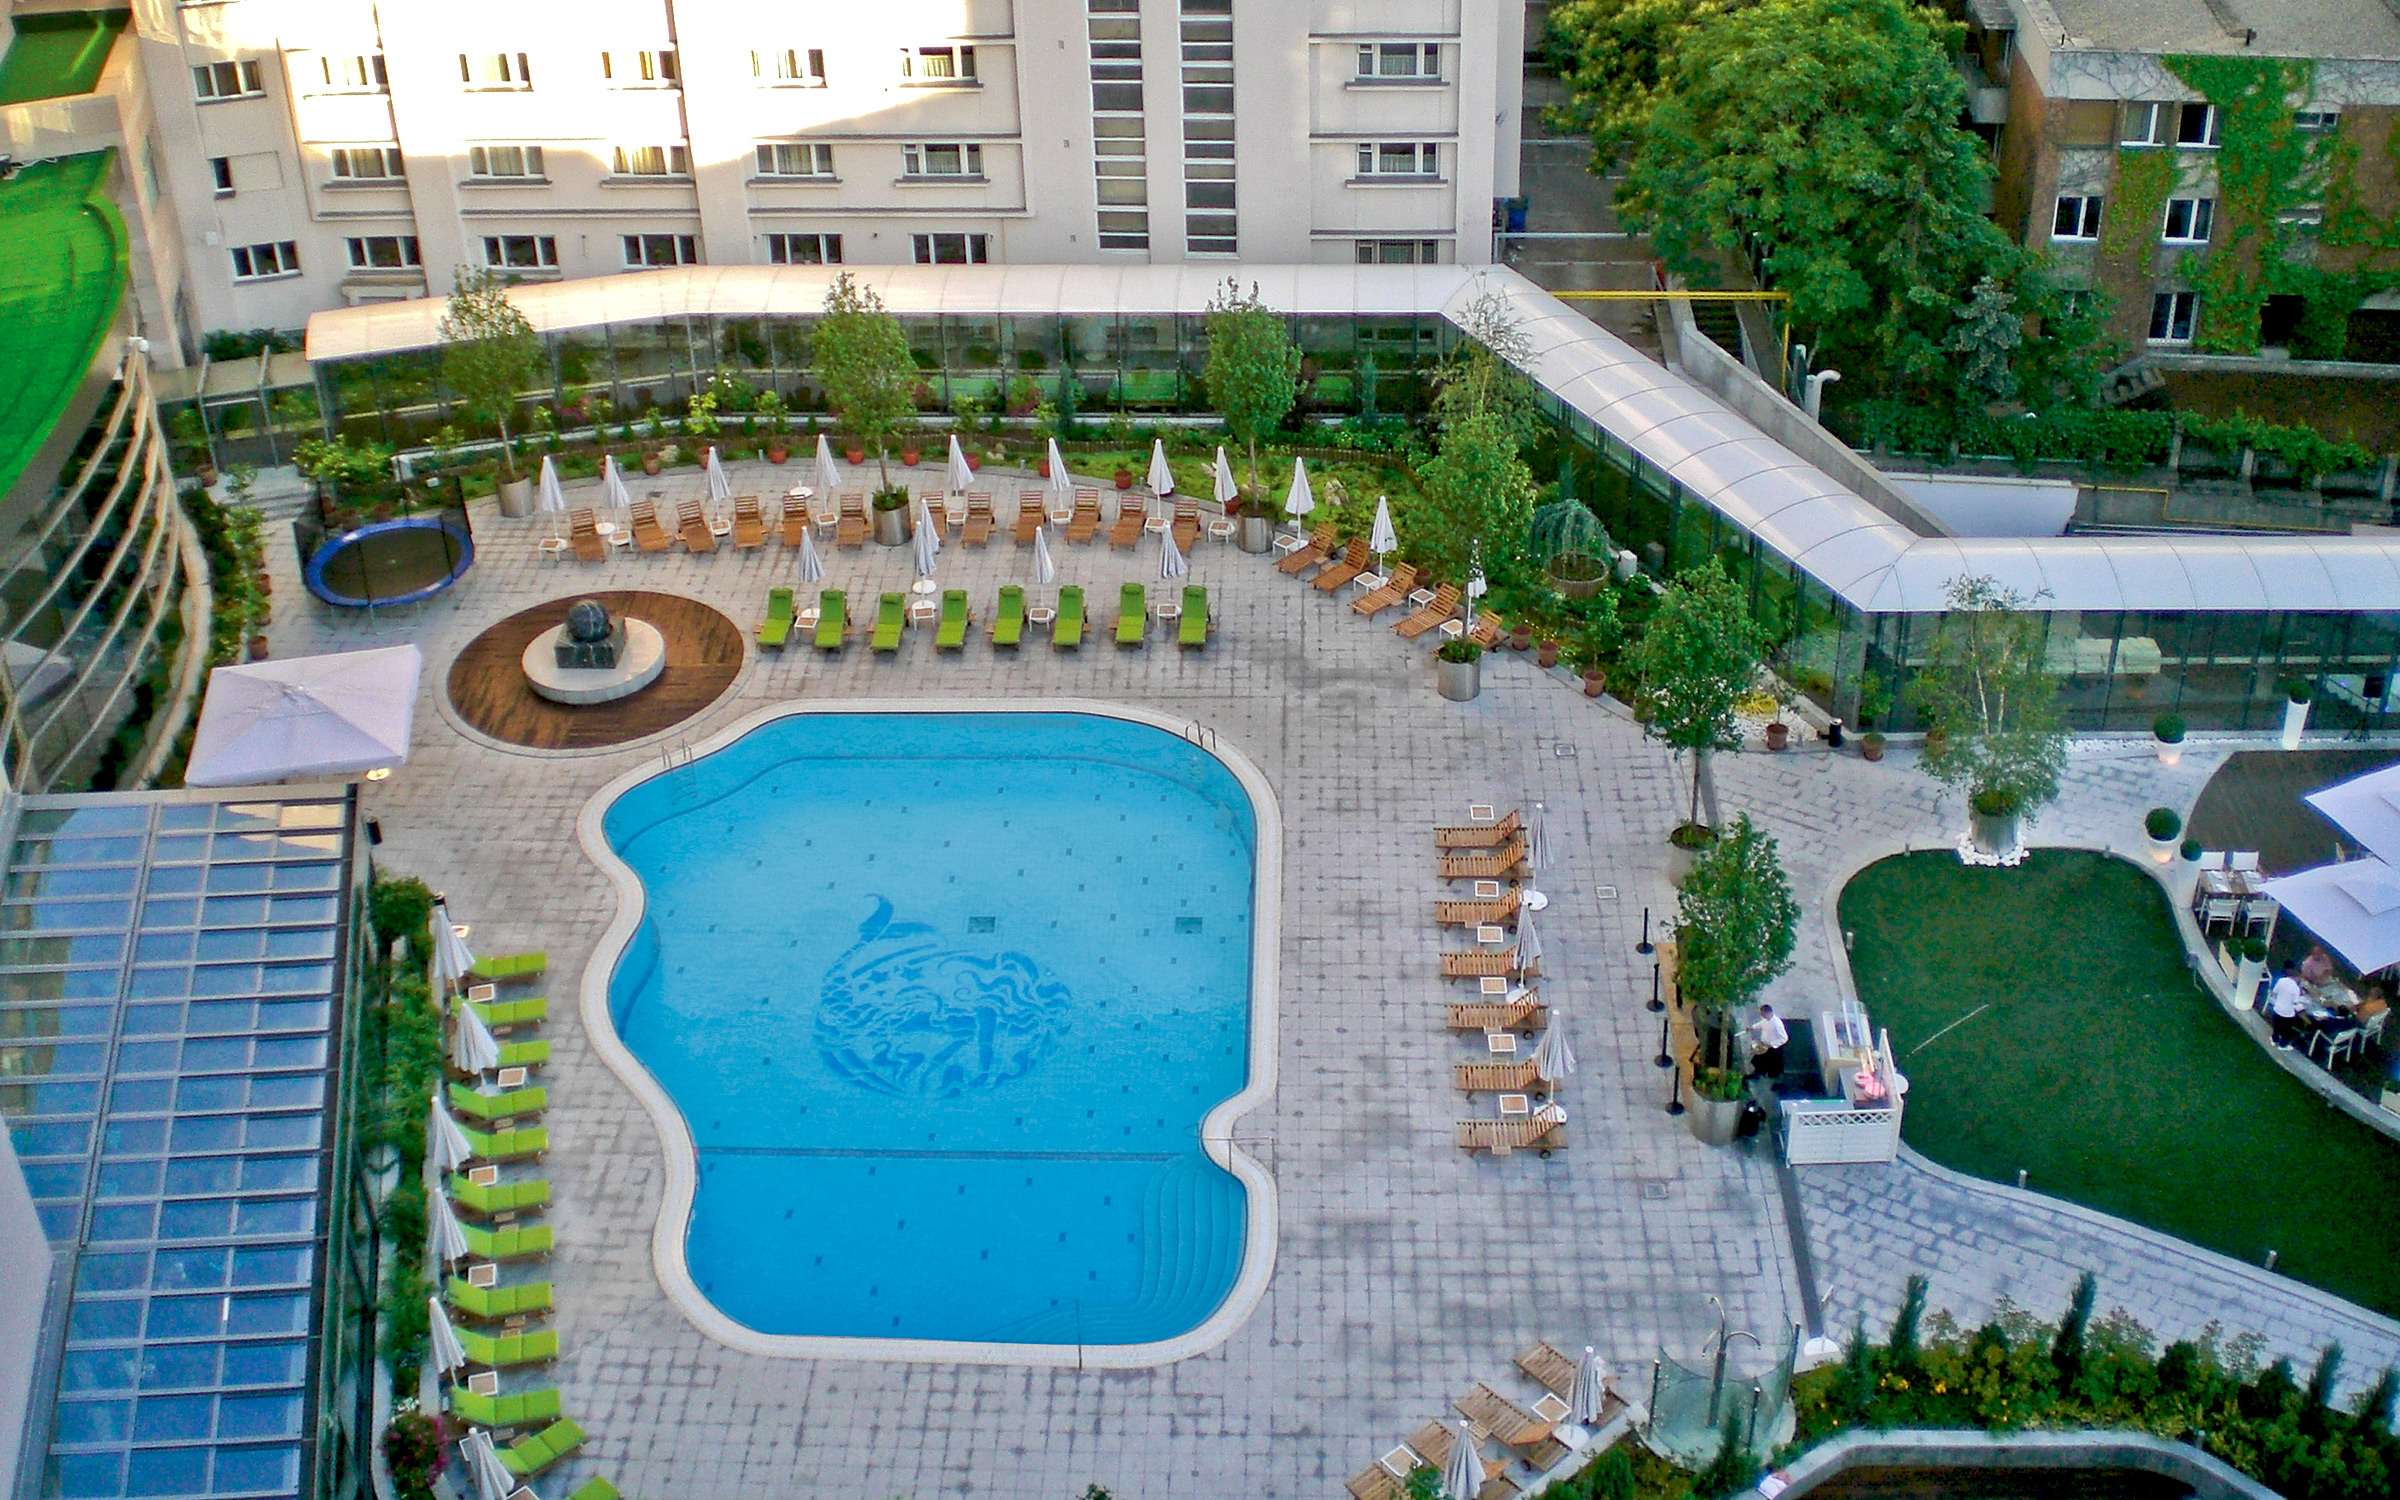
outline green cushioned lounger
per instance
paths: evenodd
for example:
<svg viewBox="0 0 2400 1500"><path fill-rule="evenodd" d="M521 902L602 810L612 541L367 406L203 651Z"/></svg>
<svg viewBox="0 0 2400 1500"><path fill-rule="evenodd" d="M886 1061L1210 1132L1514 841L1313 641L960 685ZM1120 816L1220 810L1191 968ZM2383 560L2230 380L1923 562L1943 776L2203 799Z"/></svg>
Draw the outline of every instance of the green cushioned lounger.
<svg viewBox="0 0 2400 1500"><path fill-rule="evenodd" d="M498 1029L516 1026L536 1024L546 1019L547 1007L546 996L531 996L515 1000L482 1002L472 1001L463 1002L490 1028Z"/></svg>
<svg viewBox="0 0 2400 1500"><path fill-rule="evenodd" d="M553 1246L553 1229L546 1223L532 1224L513 1224L499 1229L486 1229L470 1224L461 1225L472 1255L481 1259L495 1261L526 1258L547 1254Z"/></svg>
<svg viewBox="0 0 2400 1500"><path fill-rule="evenodd" d="M991 629L992 642L995 647L1015 647L1021 644L1025 615L1024 591L1021 585L1005 585L1000 589L998 603Z"/></svg>
<svg viewBox="0 0 2400 1500"><path fill-rule="evenodd" d="M898 651L905 625L906 596L897 592L886 592L881 596L876 624L873 629L870 643L872 651L888 653Z"/></svg>
<svg viewBox="0 0 2400 1500"><path fill-rule="evenodd" d="M541 1113L546 1106L546 1090L539 1086L486 1095L465 1083L451 1082L448 1092L450 1106L455 1114L482 1121L491 1121Z"/></svg>
<svg viewBox="0 0 2400 1500"><path fill-rule="evenodd" d="M1119 645L1142 645L1146 636L1147 614L1146 590L1142 584L1128 582L1121 587L1119 616L1116 625L1115 638Z"/></svg>
<svg viewBox="0 0 2400 1500"><path fill-rule="evenodd" d="M454 1275L445 1282L445 1298L451 1306L472 1317L489 1321L547 1311L551 1305L552 1286L547 1282L485 1288L478 1287Z"/></svg>
<svg viewBox="0 0 2400 1500"><path fill-rule="evenodd" d="M969 624L968 597L966 590L955 589L944 591L935 643L937 650L952 650L963 649Z"/></svg>
<svg viewBox="0 0 2400 1500"><path fill-rule="evenodd" d="M460 1126L461 1134L467 1139L473 1158L484 1161L503 1161L538 1156L547 1150L547 1129L539 1126L502 1130L488 1133Z"/></svg>
<svg viewBox="0 0 2400 1500"><path fill-rule="evenodd" d="M780 648L786 644L795 619L794 595L792 589L778 586L769 590L767 612L758 629L757 639L760 646Z"/></svg>
<svg viewBox="0 0 2400 1500"><path fill-rule="evenodd" d="M825 590L820 593L820 612L813 643L820 650L839 651L845 643L847 633L846 594L841 590Z"/></svg>
<svg viewBox="0 0 2400 1500"><path fill-rule="evenodd" d="M537 978L546 970L546 954L539 951L509 955L495 955L480 959L468 975L472 979L495 982Z"/></svg>
<svg viewBox="0 0 2400 1500"><path fill-rule="evenodd" d="M1195 648L1205 646L1209 630L1209 610L1207 590L1203 586L1187 585L1183 591L1182 610L1179 628L1179 643L1182 647Z"/></svg>
<svg viewBox="0 0 2400 1500"><path fill-rule="evenodd" d="M580 1448L586 1439L586 1433L571 1420L563 1418L537 1434L522 1439L497 1452L503 1465L516 1477L528 1478L538 1474Z"/></svg>
<svg viewBox="0 0 2400 1500"><path fill-rule="evenodd" d="M1080 647L1085 631L1085 596L1081 586L1068 585L1061 587L1057 612L1053 627L1053 645L1064 650Z"/></svg>
<svg viewBox="0 0 2400 1500"><path fill-rule="evenodd" d="M454 1203L482 1214L525 1211L545 1205L550 1194L547 1180L504 1182L482 1185L463 1175L453 1174L448 1178L447 1191Z"/></svg>
<svg viewBox="0 0 2400 1500"><path fill-rule="evenodd" d="M554 1389L542 1389L510 1394L485 1396L460 1385L449 1389L450 1410L465 1421L492 1428L523 1426L557 1421L562 1413L559 1392Z"/></svg>
<svg viewBox="0 0 2400 1500"><path fill-rule="evenodd" d="M559 1354L559 1336L555 1330L545 1329L521 1334L488 1335L471 1328L459 1328L454 1330L470 1363L493 1368L503 1368L549 1362ZM559 1413L553 1409L543 1420L556 1417Z"/></svg>

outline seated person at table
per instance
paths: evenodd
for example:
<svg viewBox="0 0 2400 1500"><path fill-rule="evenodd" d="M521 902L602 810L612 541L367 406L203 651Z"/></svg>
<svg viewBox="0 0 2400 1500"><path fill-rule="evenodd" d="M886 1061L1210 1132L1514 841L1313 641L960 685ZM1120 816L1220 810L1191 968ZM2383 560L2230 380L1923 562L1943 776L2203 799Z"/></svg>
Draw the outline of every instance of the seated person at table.
<svg viewBox="0 0 2400 1500"><path fill-rule="evenodd" d="M2361 1022L2369 1021L2373 1016L2387 1012L2391 1007L2384 981L2377 980L2368 985L2354 1013Z"/></svg>
<svg viewBox="0 0 2400 1500"><path fill-rule="evenodd" d="M2337 972L2333 958L2323 946L2319 945L2313 948L2300 964L2299 975L2300 981L2304 987L2313 990L2334 980Z"/></svg>
<svg viewBox="0 0 2400 1500"><path fill-rule="evenodd" d="M2294 1036L2300 1029L2306 1006L2305 994L2297 976L2297 966L2287 963L2270 991L2266 1008L2271 1033L2278 1048L2289 1050Z"/></svg>

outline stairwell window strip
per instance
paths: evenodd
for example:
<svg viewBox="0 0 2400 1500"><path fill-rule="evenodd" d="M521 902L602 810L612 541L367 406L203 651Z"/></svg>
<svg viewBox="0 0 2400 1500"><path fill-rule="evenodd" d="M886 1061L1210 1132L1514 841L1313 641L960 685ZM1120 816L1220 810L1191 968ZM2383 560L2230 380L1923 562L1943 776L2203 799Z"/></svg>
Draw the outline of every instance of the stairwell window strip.
<svg viewBox="0 0 2400 1500"><path fill-rule="evenodd" d="M532 83L527 53L519 52L468 53L457 54L462 85L472 89L513 90L529 89Z"/></svg>
<svg viewBox="0 0 2400 1500"><path fill-rule="evenodd" d="M978 82L976 48L971 45L935 45L901 50L899 61L900 77L908 83L957 86Z"/></svg>
<svg viewBox="0 0 2400 1500"><path fill-rule="evenodd" d="M2190 291L2156 292L2153 301L2153 311L2148 338L2152 343L2187 343L2192 340L2196 316L2197 294Z"/></svg>
<svg viewBox="0 0 2400 1500"><path fill-rule="evenodd" d="M1179 33L1183 113L1186 250L1188 254L1233 256L1239 253L1234 126L1235 89L1232 0L1179 0Z"/></svg>
<svg viewBox="0 0 2400 1500"><path fill-rule="evenodd" d="M353 269L370 270L401 270L421 268L419 241L416 236L386 235L380 236L349 237L346 242L349 264Z"/></svg>
<svg viewBox="0 0 2400 1500"><path fill-rule="evenodd" d="M842 235L837 234L770 234L766 236L769 263L779 265L818 265L843 263Z"/></svg>
<svg viewBox="0 0 2400 1500"><path fill-rule="evenodd" d="M1361 264L1440 264L1440 242L1434 239L1414 240L1386 240L1358 240L1355 247L1356 263Z"/></svg>
<svg viewBox="0 0 2400 1500"><path fill-rule="evenodd" d="M380 181L400 179L403 175L402 153L397 146L335 147L330 153L332 178L343 181Z"/></svg>
<svg viewBox="0 0 2400 1500"><path fill-rule="evenodd" d="M2177 198L2169 200L2165 211L2162 240L2170 244L2203 244L2209 241L2213 220L2213 198Z"/></svg>
<svg viewBox="0 0 2400 1500"><path fill-rule="evenodd" d="M471 177L489 179L542 179L545 175L543 147L536 145L477 145L469 148L469 169Z"/></svg>
<svg viewBox="0 0 2400 1500"><path fill-rule="evenodd" d="M773 142L758 144L756 148L757 174L763 177L817 177L830 178L834 176L833 147L827 142Z"/></svg>
<svg viewBox="0 0 2400 1500"><path fill-rule="evenodd" d="M1143 86L1142 39L1138 0L1087 0L1087 30L1090 52L1097 241L1103 250L1145 251L1150 247Z"/></svg>
<svg viewBox="0 0 2400 1500"><path fill-rule="evenodd" d="M512 269L556 269L559 264L555 237L548 235L499 235L482 237L484 260L487 266Z"/></svg>
<svg viewBox="0 0 2400 1500"><path fill-rule="evenodd" d="M629 267L669 266L698 264L697 236L687 234L630 234L622 236L624 263Z"/></svg>
<svg viewBox="0 0 2400 1500"><path fill-rule="evenodd" d="M1439 178L1439 147L1437 143L1385 143L1361 143L1357 148L1357 175L1361 177L1400 177Z"/></svg>
<svg viewBox="0 0 2400 1500"><path fill-rule="evenodd" d="M620 177L684 177L690 174L688 147L681 145L653 146L616 146L612 152L613 175Z"/></svg>
<svg viewBox="0 0 2400 1500"><path fill-rule="evenodd" d="M935 177L963 177L978 178L983 175L982 148L976 143L929 143L903 144L903 176L910 178Z"/></svg>
<svg viewBox="0 0 2400 1500"><path fill-rule="evenodd" d="M676 84L679 80L678 60L675 49L632 51L604 51L600 53L600 69L602 78L620 87Z"/></svg>
<svg viewBox="0 0 2400 1500"><path fill-rule="evenodd" d="M935 233L913 235L914 260L919 264L983 264L988 262L988 236L983 234Z"/></svg>
<svg viewBox="0 0 2400 1500"><path fill-rule="evenodd" d="M260 280L298 275L301 269L295 241L279 241L232 247L230 252L234 279L238 281Z"/></svg>
<svg viewBox="0 0 2400 1500"><path fill-rule="evenodd" d="M1422 82L1442 80L1440 43L1385 42L1360 44L1357 48L1357 79L1362 80L1404 80Z"/></svg>
<svg viewBox="0 0 2400 1500"><path fill-rule="evenodd" d="M2057 198L2054 216L2053 239L2065 241L2094 241L2099 237L2102 203L2100 195L2062 195Z"/></svg>
<svg viewBox="0 0 2400 1500"><path fill-rule="evenodd" d="M795 87L822 87L827 83L823 49L770 48L751 50L750 55L751 75L762 86Z"/></svg>
<svg viewBox="0 0 2400 1500"><path fill-rule="evenodd" d="M260 96L264 91L259 64L253 60L197 64L192 70L195 97L202 101L219 100Z"/></svg>

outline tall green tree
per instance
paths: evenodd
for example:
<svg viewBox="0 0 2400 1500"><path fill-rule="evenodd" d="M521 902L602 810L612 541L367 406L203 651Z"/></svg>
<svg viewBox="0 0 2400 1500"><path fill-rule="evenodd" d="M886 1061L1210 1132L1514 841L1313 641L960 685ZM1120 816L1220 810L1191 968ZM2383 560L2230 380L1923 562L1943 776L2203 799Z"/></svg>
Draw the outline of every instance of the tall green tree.
<svg viewBox="0 0 2400 1500"><path fill-rule="evenodd" d="M1776 841L1743 815L1695 861L1678 893L1676 982L1682 1000L1693 1007L1703 1067L1729 1067L1734 1014L1791 965L1800 911L1780 862Z"/></svg>
<svg viewBox="0 0 2400 1500"><path fill-rule="evenodd" d="M1296 404L1301 355L1292 341L1284 317L1262 303L1255 284L1245 295L1230 276L1209 302L1203 317L1208 346L1202 381L1210 399L1237 439L1247 447L1252 486L1259 484L1257 457L1259 437L1279 425Z"/></svg>
<svg viewBox="0 0 2400 1500"><path fill-rule="evenodd" d="M918 374L903 328L872 289L859 286L846 270L826 292L823 314L814 331L812 345L832 410L877 456L881 489L890 490L887 447L891 436L915 416Z"/></svg>
<svg viewBox="0 0 2400 1500"><path fill-rule="evenodd" d="M1693 757L1690 827L1698 825L1701 759L1706 752L1739 749L1740 739L1734 705L1755 681L1765 648L1764 635L1749 610L1741 590L1713 555L1703 565L1686 571L1666 587L1631 658L1648 712L1647 735Z"/></svg>
<svg viewBox="0 0 2400 1500"><path fill-rule="evenodd" d="M1538 487L1522 454L1542 426L1529 381L1515 368L1529 357L1524 337L1499 295L1486 293L1461 309L1457 321L1469 336L1436 373L1432 415L1437 429L1435 457L1419 467L1422 494L1399 516L1414 559L1436 576L1464 582L1478 559L1488 578L1510 576L1522 560Z"/></svg>
<svg viewBox="0 0 2400 1500"><path fill-rule="evenodd" d="M1564 0L1550 9L1544 48L1555 72L1568 87L1569 102L1552 110L1553 127L1591 135L1595 147L1590 167L1594 175L1610 175L1640 140L1652 105L1664 81L1672 72L1682 40L1705 21L1747 4L1751 0Z"/></svg>
<svg viewBox="0 0 2400 1500"><path fill-rule="evenodd" d="M1929 748L1922 761L1925 771L1943 785L1966 791L1975 810L1987 816L2018 816L2055 798L2065 759L2065 724L2057 702L2058 678L2048 669L2046 621L2030 610L2030 599L1987 576L1962 576L1948 585L1946 607L1926 647L1926 659L1909 684L1909 695L1939 748Z"/></svg>
<svg viewBox="0 0 2400 1500"><path fill-rule="evenodd" d="M443 343L440 359L441 381L460 407L495 427L501 442L502 470L511 480L517 476L510 430L517 400L531 386L546 363L546 350L538 333L509 297L507 280L488 268L461 267L438 330Z"/></svg>

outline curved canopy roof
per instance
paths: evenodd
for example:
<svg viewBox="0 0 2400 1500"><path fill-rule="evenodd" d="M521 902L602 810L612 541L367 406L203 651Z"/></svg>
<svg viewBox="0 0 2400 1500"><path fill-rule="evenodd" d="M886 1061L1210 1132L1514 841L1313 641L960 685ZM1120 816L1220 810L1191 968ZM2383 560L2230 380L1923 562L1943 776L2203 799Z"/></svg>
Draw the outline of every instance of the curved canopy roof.
<svg viewBox="0 0 2400 1500"><path fill-rule="evenodd" d="M896 313L1022 317L1199 314L1229 277L1276 309L1302 317L1441 315L1457 324L1475 300L1496 296L1530 341L1527 373L1561 400L1856 608L1871 613L1939 612L1953 578L1986 574L2051 610L2400 612L2400 538L2203 533L2015 538L1922 536L1769 437L1696 383L1650 359L1511 270L1459 266L1167 265L1127 267L1067 265L674 268L519 287L511 295L538 330L554 332L683 316L805 317L820 311L827 286L845 269ZM441 298L321 311L309 321L307 351L312 362L368 357L438 344Z"/></svg>

